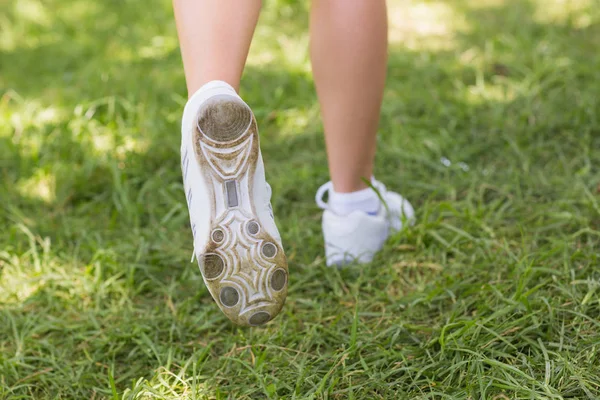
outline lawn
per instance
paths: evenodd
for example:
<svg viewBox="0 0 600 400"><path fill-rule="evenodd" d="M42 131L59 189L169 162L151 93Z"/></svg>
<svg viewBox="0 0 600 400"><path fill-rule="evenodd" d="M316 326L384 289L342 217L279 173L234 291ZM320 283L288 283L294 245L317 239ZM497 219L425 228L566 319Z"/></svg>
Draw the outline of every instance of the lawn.
<svg viewBox="0 0 600 400"><path fill-rule="evenodd" d="M179 122L187 96L169 0L7 0L0 7L0 399L599 399L600 393L600 0L390 0L390 70L381 120L376 177L411 200L417 209L418 224L392 238L372 264L338 270L324 266L319 210L312 199L317 188L328 179L321 124L308 58L306 2L266 0L240 93L254 109L260 127L268 180L274 189L273 206L289 260L291 275L288 301L281 315L262 329L234 327L212 301L196 264L190 263L192 244L179 164Z"/></svg>

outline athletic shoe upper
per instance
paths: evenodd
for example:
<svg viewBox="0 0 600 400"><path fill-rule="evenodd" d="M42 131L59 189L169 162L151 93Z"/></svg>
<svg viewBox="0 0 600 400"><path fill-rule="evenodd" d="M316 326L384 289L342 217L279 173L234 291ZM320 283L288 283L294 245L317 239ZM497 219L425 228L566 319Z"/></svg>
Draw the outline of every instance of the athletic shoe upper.
<svg viewBox="0 0 600 400"><path fill-rule="evenodd" d="M325 243L326 262L328 266L336 265L341 266L352 262L367 263L371 261L375 253L381 249L389 235L402 229L405 223L414 223L414 210L410 203L397 193L387 191L385 186L380 182L373 180L372 185L383 201L380 205L379 210L373 215L360 211L355 211L345 215L339 215L332 211L329 206L323 199L324 194L333 189L332 183L328 182L319 188L316 195L317 205L324 210L322 220L322 226Z"/></svg>

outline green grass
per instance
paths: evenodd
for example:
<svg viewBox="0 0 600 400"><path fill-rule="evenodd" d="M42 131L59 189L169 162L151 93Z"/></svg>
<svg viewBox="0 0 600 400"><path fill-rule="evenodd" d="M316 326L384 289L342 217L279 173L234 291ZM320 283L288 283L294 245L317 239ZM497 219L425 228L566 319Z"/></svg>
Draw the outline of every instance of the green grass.
<svg viewBox="0 0 600 400"><path fill-rule="evenodd" d="M518 0L390 1L391 37L389 76L381 125L376 177L411 200L418 210L418 225L392 238L371 265L340 270L325 268L315 191L328 177L321 127L307 54L306 7L291 1L267 1L240 92L258 115L268 178L274 189L273 205L289 259L291 273L289 296L283 313L263 330L233 327L213 303L196 266L189 263L192 247L179 166L179 120L185 99L184 79L168 0L10 0L0 4L0 394L1 399L379 399L600 399L600 52L600 3L596 0Z"/></svg>

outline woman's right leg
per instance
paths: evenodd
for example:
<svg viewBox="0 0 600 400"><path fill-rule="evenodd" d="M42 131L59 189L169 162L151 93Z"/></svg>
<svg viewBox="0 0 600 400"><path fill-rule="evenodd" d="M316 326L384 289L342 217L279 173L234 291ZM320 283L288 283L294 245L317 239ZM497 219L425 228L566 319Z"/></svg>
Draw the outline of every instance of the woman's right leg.
<svg viewBox="0 0 600 400"><path fill-rule="evenodd" d="M238 90L240 81L261 7L261 0L173 0L174 10L184 67L188 92L189 97L205 84L214 80L220 80L226 82Z"/></svg>

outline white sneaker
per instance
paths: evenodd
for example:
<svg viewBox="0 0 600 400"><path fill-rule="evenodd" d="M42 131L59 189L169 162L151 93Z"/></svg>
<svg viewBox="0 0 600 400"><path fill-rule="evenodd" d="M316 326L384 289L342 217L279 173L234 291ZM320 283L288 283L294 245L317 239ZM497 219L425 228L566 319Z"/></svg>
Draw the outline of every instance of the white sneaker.
<svg viewBox="0 0 600 400"><path fill-rule="evenodd" d="M259 137L255 118L251 110L228 83L213 80L193 95L186 105L182 125L182 142L181 149L183 178L194 241L194 255L197 259L204 281L212 296L226 316L239 325L261 325L275 317L281 310L287 294L288 268L279 233L275 224L270 203L271 190L265 179L264 167L259 145Z"/></svg>
<svg viewBox="0 0 600 400"><path fill-rule="evenodd" d="M334 213L324 201L323 197L326 192L333 189L331 181L323 185L317 190L316 199L318 206L324 210L322 221L322 226L325 243L326 262L328 266L336 265L341 266L352 262L367 263L373 259L374 254L382 248L389 235L402 229L403 225L415 223L414 210L410 203L397 193L387 191L384 185L377 181L373 180L373 187L377 190L383 202L374 216L362 211L355 211L347 215L339 215Z"/></svg>

